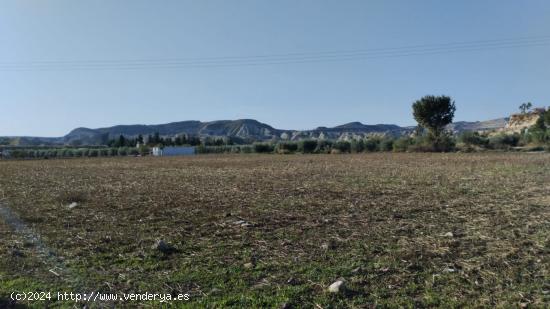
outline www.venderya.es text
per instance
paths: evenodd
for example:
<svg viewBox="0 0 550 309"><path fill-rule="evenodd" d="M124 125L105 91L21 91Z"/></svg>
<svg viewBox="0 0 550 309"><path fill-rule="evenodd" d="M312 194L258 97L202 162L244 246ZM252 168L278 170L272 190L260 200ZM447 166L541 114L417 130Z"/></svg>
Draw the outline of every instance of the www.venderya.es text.
<svg viewBox="0 0 550 309"><path fill-rule="evenodd" d="M56 301L92 302L143 301L156 301L162 303L177 301L188 301L190 298L190 294L178 294L156 293L151 293L147 292L143 293L109 293L93 292L94 291L86 293L64 292L11 292L11 299L14 301L25 301L29 302L40 301Z"/></svg>

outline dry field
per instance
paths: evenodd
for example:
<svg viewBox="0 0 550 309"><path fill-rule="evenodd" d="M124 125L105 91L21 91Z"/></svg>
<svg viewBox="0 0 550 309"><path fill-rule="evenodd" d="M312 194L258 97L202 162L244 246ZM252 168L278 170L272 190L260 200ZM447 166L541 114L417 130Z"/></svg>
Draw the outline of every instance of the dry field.
<svg viewBox="0 0 550 309"><path fill-rule="evenodd" d="M190 293L190 301L173 302L176 307L287 307L308 308L367 307L546 307L550 306L550 154L403 154L382 153L355 155L235 155L168 158L122 158L20 161L0 161L0 293L0 307L8 305L11 291L37 291ZM120 302L117 307L159 307L159 302ZM329 293L326 287L340 278L345 279L345 288L338 293ZM74 307L74 303L51 300L49 307ZM158 250L154 243L161 239L174 250ZM44 307L45 302L21 302L21 306ZM107 303L87 303L87 307L106 307Z"/></svg>

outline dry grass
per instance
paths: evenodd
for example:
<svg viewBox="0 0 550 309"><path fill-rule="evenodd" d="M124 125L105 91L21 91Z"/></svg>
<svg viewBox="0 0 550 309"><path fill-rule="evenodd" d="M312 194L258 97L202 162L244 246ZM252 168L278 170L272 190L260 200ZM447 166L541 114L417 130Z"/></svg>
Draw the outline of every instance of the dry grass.
<svg viewBox="0 0 550 309"><path fill-rule="evenodd" d="M480 306L484 307L528 305L541 308L549 305L550 225L550 154L390 154L363 155L236 155L175 158L122 158L0 162L0 197L40 239L41 243L51 251L56 260L45 259L31 242L0 220L0 295L4 300L12 289L82 290L126 292L192 293L191 302L176 305L193 307L197 305L270 307L285 304L299 307L428 306L443 307ZM329 284L341 277L347 280L347 293L332 295L325 291ZM164 255L151 247L160 239L175 246L177 253ZM52 302L52 306L73 306L69 303ZM70 210L67 206L73 201L79 204ZM56 268L59 277L48 271Z"/></svg>

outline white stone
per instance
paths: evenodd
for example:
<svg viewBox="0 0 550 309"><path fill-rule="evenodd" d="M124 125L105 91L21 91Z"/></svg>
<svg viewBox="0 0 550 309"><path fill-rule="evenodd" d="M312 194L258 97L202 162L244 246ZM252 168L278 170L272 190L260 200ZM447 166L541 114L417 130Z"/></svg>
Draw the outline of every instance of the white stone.
<svg viewBox="0 0 550 309"><path fill-rule="evenodd" d="M343 280L337 280L337 281L333 283L329 286L328 291L331 293L339 293L343 291L345 283Z"/></svg>

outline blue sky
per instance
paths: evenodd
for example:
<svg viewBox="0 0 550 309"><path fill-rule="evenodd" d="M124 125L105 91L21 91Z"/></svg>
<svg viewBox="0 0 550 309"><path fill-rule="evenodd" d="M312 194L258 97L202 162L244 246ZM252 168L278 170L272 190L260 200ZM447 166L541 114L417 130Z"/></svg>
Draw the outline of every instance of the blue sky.
<svg viewBox="0 0 550 309"><path fill-rule="evenodd" d="M160 68L146 67L136 70L74 70L0 69L0 135L62 136L75 127L100 127L118 124L151 124L185 120L204 120L254 118L278 128L299 129L339 125L347 122L413 124L410 103L426 94L448 94L456 100L457 110L455 120L483 120L505 116L516 111L519 104L529 100L536 106L550 106L550 44L536 46L411 56L340 61L241 66ZM256 0L244 1L139 1L5 0L0 3L0 65L24 64L35 61L90 61L254 56L372 49L542 36L550 36L550 2L546 0L517 1L513 0L413 1L382 0L378 1L295 0L279 1Z"/></svg>

